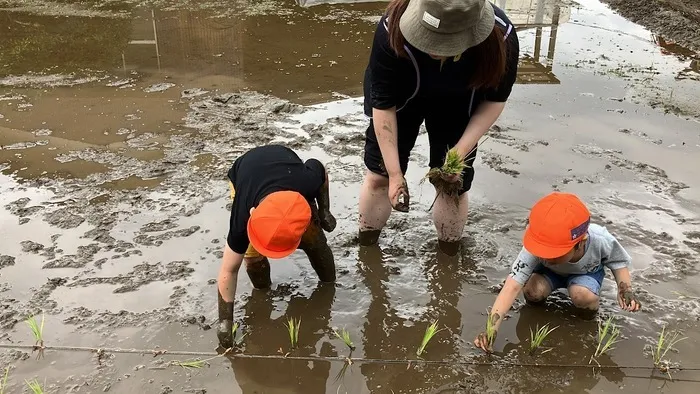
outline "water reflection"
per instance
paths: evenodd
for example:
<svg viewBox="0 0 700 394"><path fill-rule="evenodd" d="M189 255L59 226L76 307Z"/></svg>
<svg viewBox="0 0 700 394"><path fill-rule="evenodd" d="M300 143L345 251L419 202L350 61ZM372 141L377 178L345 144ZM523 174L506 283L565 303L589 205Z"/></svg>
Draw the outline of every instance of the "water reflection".
<svg viewBox="0 0 700 394"><path fill-rule="evenodd" d="M345 0L282 0L271 11L263 14L228 16L215 15L208 11L190 10L171 11L123 6L130 18L82 17L58 17L6 11L0 12L0 19L7 28L0 30L0 75L19 75L31 72L67 73L102 70L129 78L158 79L168 78L175 83L206 88L255 90L306 103L325 101L335 92L354 96L361 95L361 82L376 21L386 7L386 2L351 1L354 4L332 5L328 3L350 3ZM520 31L535 29L534 48L530 53L522 53L518 83L560 83L552 72L558 24L568 22L570 6L554 0L496 0L497 5L504 8Z"/></svg>

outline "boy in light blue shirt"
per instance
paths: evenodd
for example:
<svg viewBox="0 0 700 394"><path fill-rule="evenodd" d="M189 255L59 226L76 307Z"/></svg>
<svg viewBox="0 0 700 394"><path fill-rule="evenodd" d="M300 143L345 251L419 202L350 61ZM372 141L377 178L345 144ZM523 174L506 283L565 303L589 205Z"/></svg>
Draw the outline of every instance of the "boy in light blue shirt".
<svg viewBox="0 0 700 394"><path fill-rule="evenodd" d="M605 275L604 268L608 267L614 275L618 289L618 303L622 309L633 312L641 307L632 290L629 268L631 258L617 240L604 227L590 223L590 214L586 206L573 194L554 192L543 198L533 206L523 241L523 247L513 265L510 273L492 308L490 316L496 331L522 289L526 301L534 303L542 302L556 289L567 288L573 304L583 310L596 311L599 306L599 292ZM490 346L485 333L481 333L474 341L475 346L488 351Z"/></svg>

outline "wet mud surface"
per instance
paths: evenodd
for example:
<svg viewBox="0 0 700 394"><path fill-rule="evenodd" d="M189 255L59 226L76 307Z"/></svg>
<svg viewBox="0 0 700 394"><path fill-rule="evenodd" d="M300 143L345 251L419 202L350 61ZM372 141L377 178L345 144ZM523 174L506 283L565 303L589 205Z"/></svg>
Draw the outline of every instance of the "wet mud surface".
<svg viewBox="0 0 700 394"><path fill-rule="evenodd" d="M604 0L623 15L633 21L648 27L660 36L659 40L660 44L668 45L670 51L683 50L683 46L696 50L700 50L700 33L697 28L700 23L700 4L693 0L657 0L640 2L625 0Z"/></svg>
<svg viewBox="0 0 700 394"><path fill-rule="evenodd" d="M258 2L254 4L199 4L196 10L182 2L3 2L0 17L10 28L0 33L0 323L0 367L10 366L8 392L22 392L25 378L45 382L46 392L241 393L395 393L650 392L695 393L699 382L700 296L698 274L700 251L700 84L689 54L660 50L651 33L593 0L579 3L498 2L521 28L521 69L510 102L477 155L468 222L457 257L440 254L428 208L435 197L431 185L420 182L427 171L427 135L420 135L407 175L412 198L408 214L394 213L376 248L357 245L357 190L363 177L362 148L366 122L358 96L374 24L386 3L333 4ZM217 346L216 281L230 210L225 173L240 152L271 141L295 148L303 158L316 157L326 164L331 177L331 207L339 226L327 236L338 267L336 285L320 284L303 251L271 264L273 286L267 291L254 290L245 274L240 275L234 314L246 334L238 353L279 356L290 349L284 324L289 317L302 318L299 346L290 356L340 357L336 360L214 358L202 369L177 368L169 362L194 358L161 351L214 352ZM567 297L553 295L542 308L518 302L506 317L491 356L481 354L470 344L485 322L485 314L519 250L529 205L551 190L574 191L588 203L596 221L617 236L633 257L632 278L644 310L634 315L619 310L611 273L604 279L600 313L614 315L625 337L610 354L597 359L605 368L511 366L502 363L586 364L595 347L595 322L575 318ZM688 337L669 358L689 370L675 371L671 382L662 372L627 368L653 365L649 350L664 325ZM43 312L45 345L156 350L160 355L46 350L43 360L21 345L35 344L23 320ZM431 341L423 358L443 364L356 362L344 368L348 351L332 330L346 327L355 345L352 358L413 360L425 328L436 318L444 329ZM559 327L546 341L552 352L529 354L529 329L545 322ZM64 46L66 59L51 55Z"/></svg>

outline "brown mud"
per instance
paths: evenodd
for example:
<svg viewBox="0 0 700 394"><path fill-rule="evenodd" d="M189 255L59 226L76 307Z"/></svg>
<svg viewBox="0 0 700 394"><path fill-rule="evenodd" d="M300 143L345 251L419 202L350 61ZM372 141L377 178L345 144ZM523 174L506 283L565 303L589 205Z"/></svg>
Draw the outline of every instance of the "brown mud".
<svg viewBox="0 0 700 394"><path fill-rule="evenodd" d="M660 46L671 52L693 55L694 54L683 47L700 50L700 32L698 28L700 24L700 4L694 0L655 0L640 2L632 0L603 0L614 9L633 21L649 28L658 35L657 41Z"/></svg>
<svg viewBox="0 0 700 394"><path fill-rule="evenodd" d="M522 49L518 81L506 110L477 155L468 222L457 257L440 252L428 209L435 196L433 186L420 182L427 169L427 136L421 133L406 176L412 197L408 214L394 213L377 246L359 247L357 235L357 190L363 178L362 148L366 122L358 96L374 25L386 3L329 4L314 2L237 2L41 1L3 1L0 16L0 84L0 345L0 369L9 366L8 392L23 392L25 379L38 379L49 393L135 392L144 393L398 393L647 392L696 393L698 384L700 300L698 265L700 254L700 120L698 71L689 66L689 55L660 51L651 34L594 0L579 3L497 0L517 25ZM303 251L270 264L272 287L256 291L245 274L240 275L234 315L246 337L237 353L278 356L290 350L284 322L291 317L302 319L299 346L290 356L339 357L332 360L214 358L202 369L175 368L169 362L195 358L163 351L214 352L217 346L217 274L231 206L225 174L232 161L250 147L273 142L292 146L303 158L316 157L326 164L331 177L331 209L339 225L327 235L335 259L336 285L321 284ZM530 364L586 364L595 347L595 322L576 318L566 297L556 294L541 308L518 303L506 316L490 356L471 345L519 247L529 205L551 189L574 192L587 202L596 220L615 234L633 257L631 281L645 309L634 315L618 309L616 287L609 272L602 288L601 315L615 314L625 339L598 360L605 368L536 366ZM664 325L689 337L669 359L690 370L673 371L673 381L660 371L628 368L652 366L649 349ZM35 344L23 320L41 312L46 315L45 345L154 350L145 354L48 350L40 361L24 345ZM444 329L433 338L422 358L440 363L343 362L349 351L333 334L333 328L347 328L355 345L352 358L413 360L425 328L436 318ZM550 353L530 355L529 328L545 323L560 327L545 340Z"/></svg>

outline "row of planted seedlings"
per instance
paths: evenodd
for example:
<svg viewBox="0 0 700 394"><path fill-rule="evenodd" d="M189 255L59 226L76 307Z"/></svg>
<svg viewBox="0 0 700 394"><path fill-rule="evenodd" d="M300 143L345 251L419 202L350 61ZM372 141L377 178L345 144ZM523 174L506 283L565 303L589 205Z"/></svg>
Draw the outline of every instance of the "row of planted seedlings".
<svg viewBox="0 0 700 394"><path fill-rule="evenodd" d="M597 344L595 351L589 359L589 365L595 364L599 366L598 358L614 349L614 345L620 341L621 328L613 322L614 318L611 314L607 319L599 319L596 338ZM671 365L666 356L680 341L687 339L678 332L669 333L664 326L659 334L656 342L651 351L654 367L671 378ZM542 326L537 325L534 330L530 327L529 351L532 355L538 351L543 354L553 350L542 346L546 339L558 326L550 328L549 323ZM26 320L35 341L32 352L37 352L37 359L43 358L45 347L43 334L44 324L44 314L39 323L34 316ZM290 351L284 354L285 357L298 347L301 324L301 319L290 318L284 324L287 330L290 343ZM437 319L427 326L416 352L417 357L422 356L432 338L446 328L439 328L439 324ZM203 368L211 360L225 356L234 350L232 348L219 355L204 360L196 359L183 361L177 360L171 361L168 365L191 369ZM334 336L341 340L352 352L355 347L349 332L344 328L339 330L334 327L333 332ZM486 323L486 332L489 348L494 344L496 334L493 315L488 315ZM232 330L232 335L234 339L234 347L240 346L246 334L241 334L239 323L234 323ZM33 394L40 394L44 392L41 384L35 379L31 381L24 381ZM0 386L0 394L5 394L10 366L6 366ZM342 372L352 363L352 359L347 355L347 362Z"/></svg>
<svg viewBox="0 0 700 394"><path fill-rule="evenodd" d="M599 368L598 358L614 349L614 345L620 341L620 337L621 331L619 326L613 322L614 316L610 315L607 319L599 319L597 327L597 334L595 337L597 344L595 351L591 356L588 363L591 366L594 362ZM664 326L659 334L655 344L651 350L651 354L654 366L659 371L666 374L672 379L670 374L671 368L670 362L666 357L669 351L676 350L675 347L681 341L686 339L677 331L670 333L666 331L666 326ZM554 349L541 347L544 341L558 326L551 328L548 323L540 327L538 324L535 329L530 328L529 353L533 354L540 350L540 354L544 354ZM493 323L493 316L490 314L486 324L487 339L491 348L495 339L495 329Z"/></svg>

